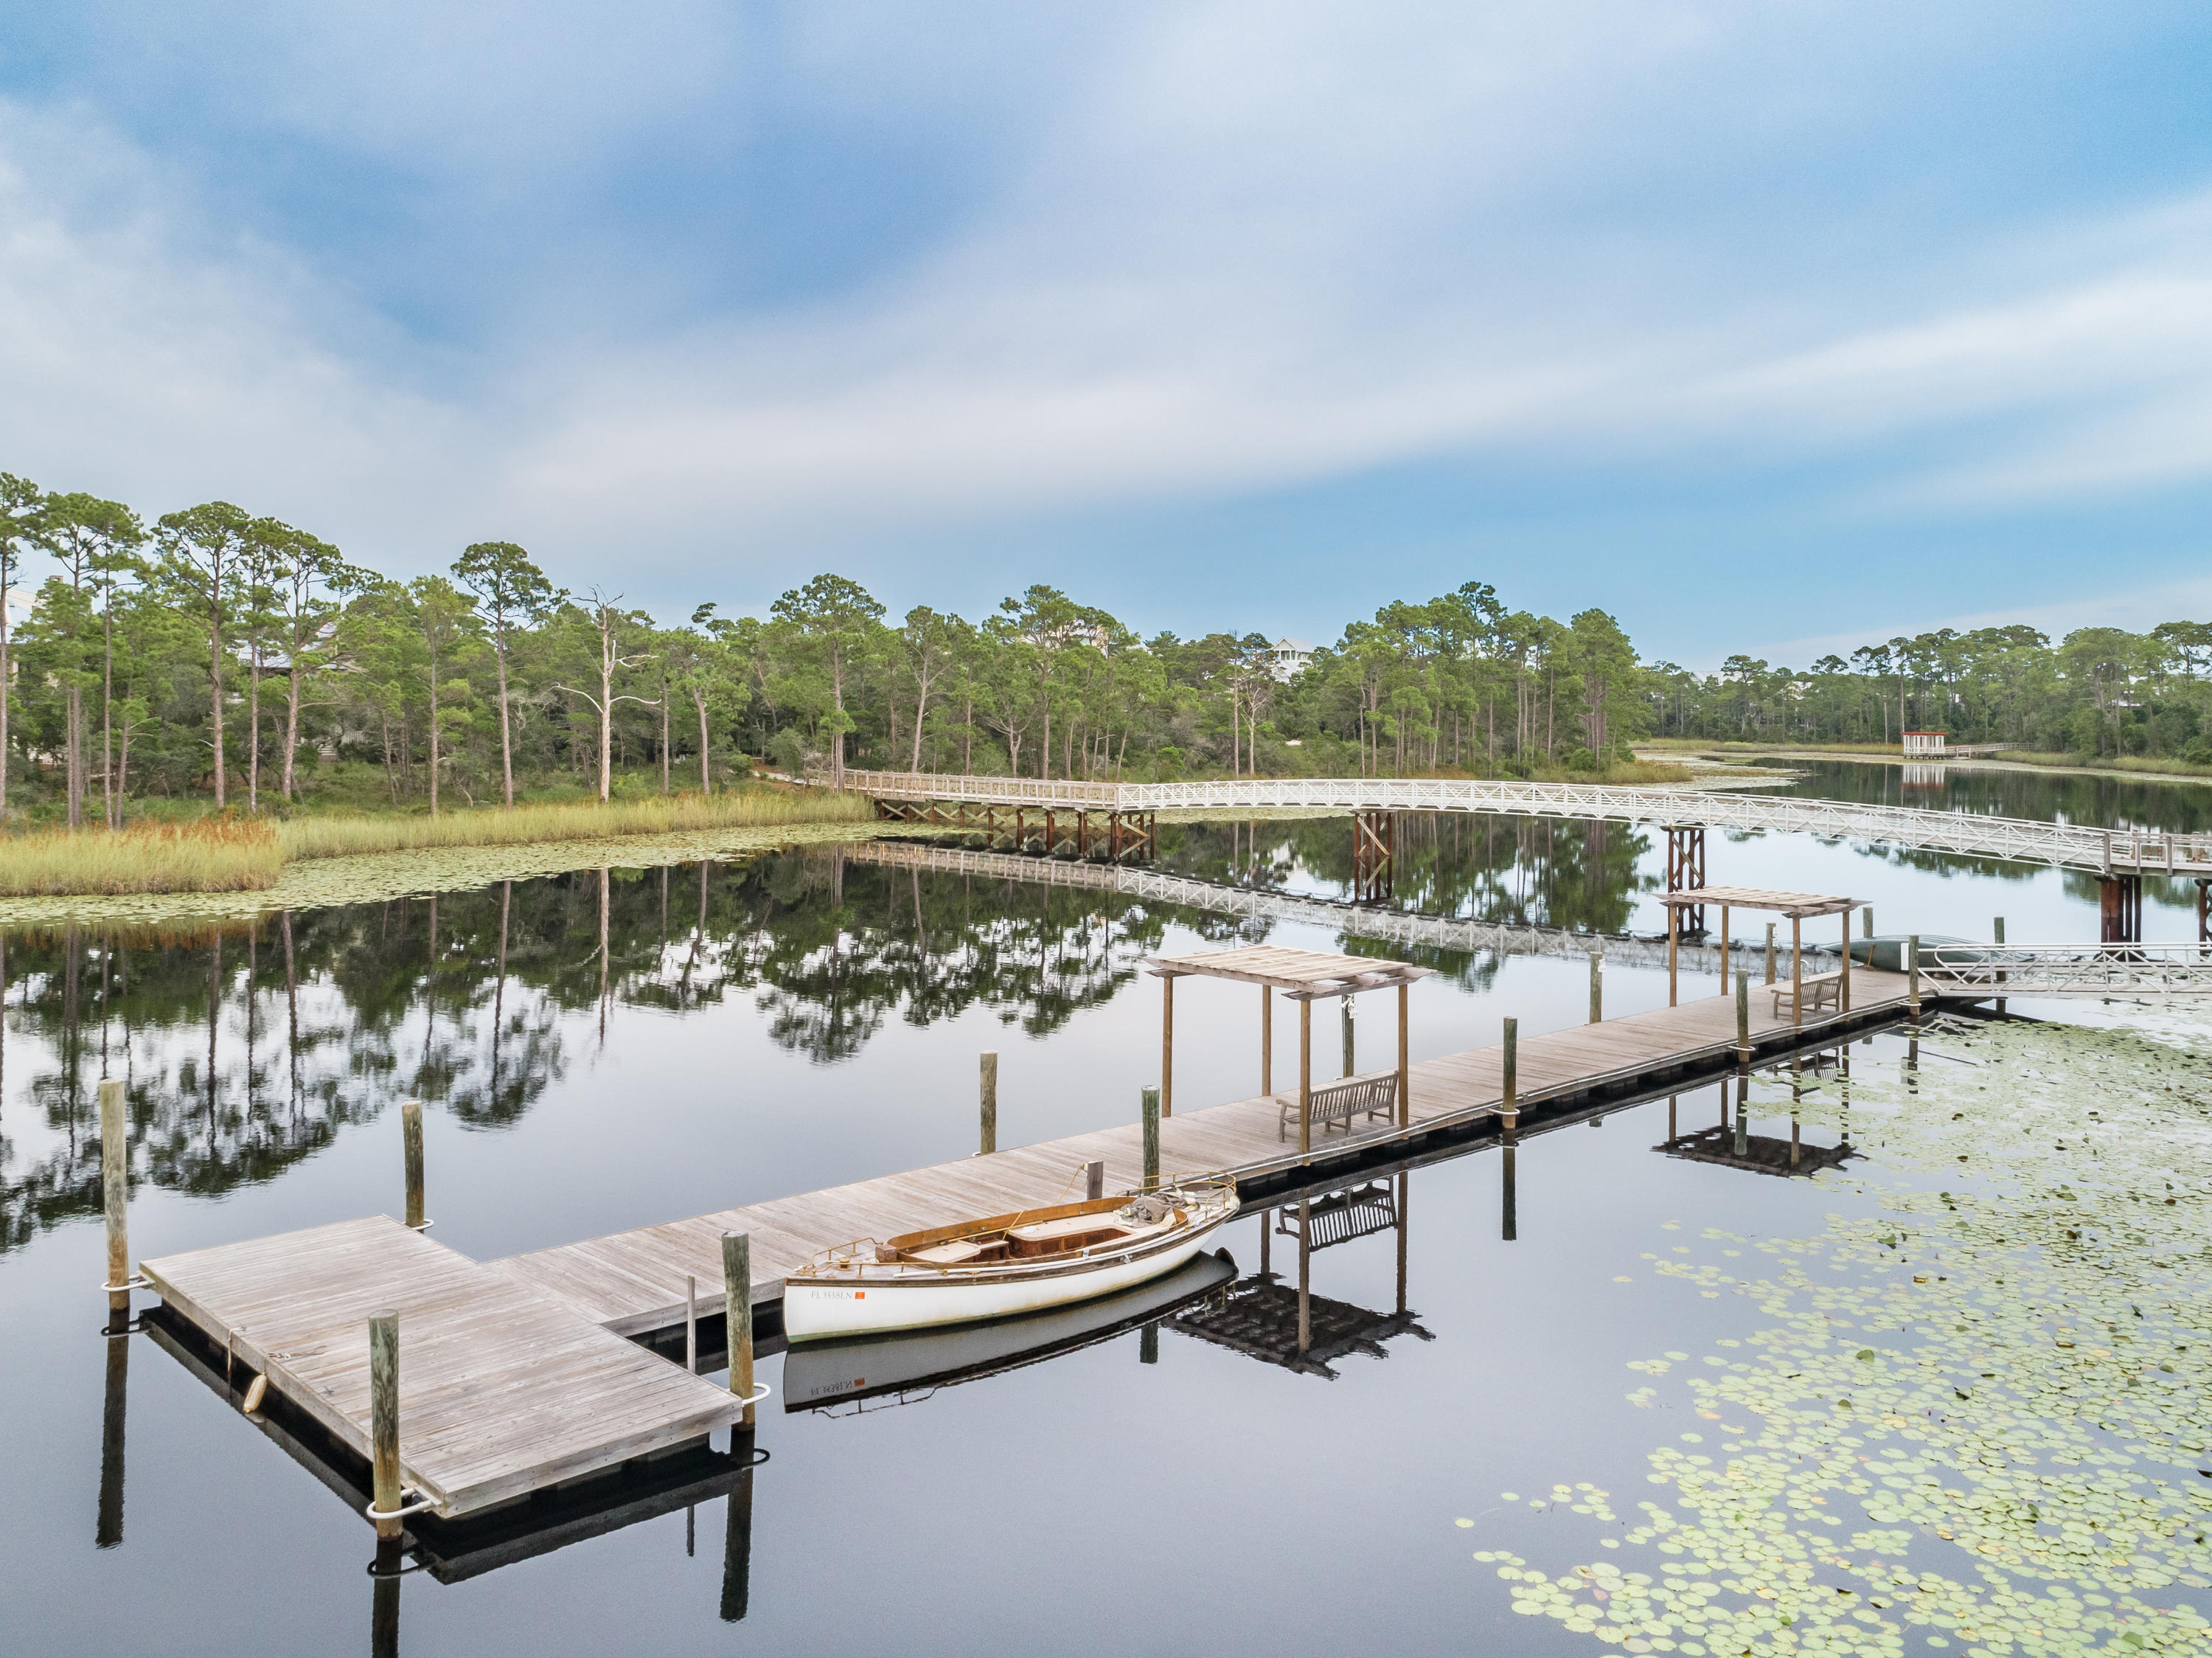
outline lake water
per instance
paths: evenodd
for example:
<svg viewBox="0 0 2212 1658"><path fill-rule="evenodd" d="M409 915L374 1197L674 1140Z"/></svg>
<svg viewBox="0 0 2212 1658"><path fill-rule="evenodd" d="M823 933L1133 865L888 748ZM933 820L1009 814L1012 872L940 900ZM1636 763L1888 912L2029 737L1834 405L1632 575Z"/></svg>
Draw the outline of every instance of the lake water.
<svg viewBox="0 0 2212 1658"><path fill-rule="evenodd" d="M1654 1149L1722 1119L1716 1087L1529 1137L1517 1153L1510 1228L1499 1156L1480 1150L1413 1170L1400 1226L1314 1253L1313 1289L1379 1341L1306 1374L1167 1321L986 1377L827 1411L783 1411L778 1356L746 1503L722 1495L452 1584L417 1572L398 1585L399 1649L410 1653L1174 1651L1743 1649L1849 1650L1983 1643L2032 1615L2077 1647L2183 1635L2207 1550L2186 1532L2212 1484L2185 1470L2212 1346L2204 1033L2184 1014L2014 1005L2100 1027L1883 1034L1852 1046L1849 1102L1834 1065L1797 1077L1806 1143L1860 1148L1844 1170L1797 1181ZM102 1335L94 1082L131 1083L136 1253L156 1255L398 1208L398 1099L424 1098L436 1240L480 1259L934 1162L974 1149L975 1054L1000 1052L1001 1145L1125 1122L1157 1070L1158 997L1146 955L1249 939L1361 950L1330 929L878 865L819 846L728 864L582 873L428 899L303 913L217 936L110 941L91 930L9 939L1 1068L0 1642L8 1651L268 1654L372 1649L371 1536L364 1522L149 1338ZM1444 817L1407 820L1395 901L1409 908L1610 932L1658 930L1654 832ZM1713 881L1847 893L1874 904L1883 931L2094 938L2093 881L1778 837L1713 836ZM1534 1032L1580 1021L1587 977L1578 960L1439 957L1410 1003L1415 1058L1494 1041L1504 1014ZM1351 874L1345 821L1167 826L1163 867L1339 897ZM1177 1096L1188 1107L1253 1092L1255 1022L1246 993L1194 984L1179 997ZM2200 826L2205 791L1982 773L2006 811ZM1755 1085L1750 1129L1785 1143L1793 1090L1782 1074ZM1613 966L1607 1012L1664 1005L1664 975ZM2149 936L2193 936L2187 884L2146 893ZM1960 1447L2041 1435L2043 1463L2000 1476ZM1949 1418L1910 1391L1971 1347ZM2079 1343L2021 1323L2021 1285L2086 1328ZM1690 1457L1761 1492L1754 1513L1726 1511ZM1224 1234L1248 1295L1260 1261L1258 1216ZM1996 1525L1996 1503L2043 1478L2038 1519ZM2088 1426L2065 1388L2113 1390L2112 1423ZM2146 1240L2094 1261L2074 1258L2123 1222ZM1792 786L1887 788L1869 766ZM2095 1531L2096 1546L2057 1551L2069 1517Z"/></svg>

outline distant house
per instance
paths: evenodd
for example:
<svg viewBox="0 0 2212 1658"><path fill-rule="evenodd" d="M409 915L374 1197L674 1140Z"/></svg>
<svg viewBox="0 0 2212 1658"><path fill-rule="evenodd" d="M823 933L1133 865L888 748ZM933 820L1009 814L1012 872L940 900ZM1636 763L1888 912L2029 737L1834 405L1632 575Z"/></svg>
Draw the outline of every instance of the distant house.
<svg viewBox="0 0 2212 1658"><path fill-rule="evenodd" d="M1907 759L1942 759L1948 753L1948 731L1907 730L1902 733L1903 753Z"/></svg>
<svg viewBox="0 0 2212 1658"><path fill-rule="evenodd" d="M1311 663L1316 648L1311 642L1286 636L1277 640L1266 654L1269 670L1277 680L1287 681Z"/></svg>

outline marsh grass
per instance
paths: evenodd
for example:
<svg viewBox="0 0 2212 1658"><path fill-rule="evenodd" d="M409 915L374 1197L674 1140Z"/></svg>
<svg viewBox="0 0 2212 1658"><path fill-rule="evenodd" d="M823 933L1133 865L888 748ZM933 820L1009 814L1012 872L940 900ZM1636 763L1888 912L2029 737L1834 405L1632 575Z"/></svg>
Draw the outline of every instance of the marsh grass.
<svg viewBox="0 0 2212 1658"><path fill-rule="evenodd" d="M761 789L703 797L690 795L646 800L526 806L450 813L436 817L320 817L289 820L278 830L286 858L300 860L424 849L528 844L714 829L861 821L872 816L871 804L865 796L823 791L785 792Z"/></svg>
<svg viewBox="0 0 2212 1658"><path fill-rule="evenodd" d="M47 831L0 839L0 896L94 896L263 890L276 887L286 863L358 855L589 840L695 831L864 821L872 814L867 798L855 795L750 790L704 798L690 795L641 801L528 806L513 810L478 809L429 817L310 817L280 822L222 817L175 823L140 824L112 835L104 830Z"/></svg>
<svg viewBox="0 0 2212 1658"><path fill-rule="evenodd" d="M141 824L112 834L101 829L44 832L0 841L0 895L112 895L179 892L220 892L263 889L276 886L286 856L275 826L265 821L207 819L183 824Z"/></svg>

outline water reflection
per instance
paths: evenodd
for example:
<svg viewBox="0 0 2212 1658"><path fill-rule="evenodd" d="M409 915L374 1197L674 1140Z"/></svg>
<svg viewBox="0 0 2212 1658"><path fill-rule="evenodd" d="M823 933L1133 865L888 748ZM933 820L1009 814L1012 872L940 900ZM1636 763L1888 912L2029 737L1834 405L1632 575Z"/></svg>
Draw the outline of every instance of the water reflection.
<svg viewBox="0 0 2212 1658"><path fill-rule="evenodd" d="M1915 767L1893 762L1788 759L1753 762L1801 774L1778 783L1774 792L1794 796L1961 812L2110 828L2191 833L2212 827L2212 789L2201 784L2141 781L2122 774L2002 769L1957 765Z"/></svg>

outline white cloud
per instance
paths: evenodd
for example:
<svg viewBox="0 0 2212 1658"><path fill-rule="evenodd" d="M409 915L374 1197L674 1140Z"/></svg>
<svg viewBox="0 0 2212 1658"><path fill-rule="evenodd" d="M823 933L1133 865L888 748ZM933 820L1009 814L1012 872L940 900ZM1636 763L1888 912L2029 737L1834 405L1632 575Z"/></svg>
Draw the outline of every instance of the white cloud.
<svg viewBox="0 0 2212 1658"><path fill-rule="evenodd" d="M0 375L12 388L0 424L15 471L161 507L221 493L291 516L396 568L444 561L446 547L495 533L573 561L638 546L668 564L740 558L871 528L1297 485L1426 456L1476 454L1562 478L1649 460L1751 471L1916 442L1847 506L1874 515L2163 485L2212 471L2212 277L2203 199L2118 220L2083 216L1894 271L1878 294L1787 246L1796 222L1718 216L1698 172L1733 178L1743 146L1826 143L1868 118L1903 59L1960 45L1869 29L1853 8L1745 13L1679 3L1630 10L1592 4L1371 11L1222 4L1133 12L1122 36L1024 21L1009 53L1041 62L1018 165L926 254L835 298L773 308L731 307L639 344L621 326L531 332L531 296L472 353L427 348L369 310L307 251L229 235L181 168L131 148L87 108L0 111ZM585 9L442 14L370 5L285 16L265 56L227 70L240 99L272 75L284 89L258 120L493 188L529 189L720 98L751 98L759 66L720 9L677 7L633 32ZM801 81L781 95L910 119L998 80L1007 60L817 16L782 60ZM558 241L517 253L531 283L562 262Z"/></svg>

